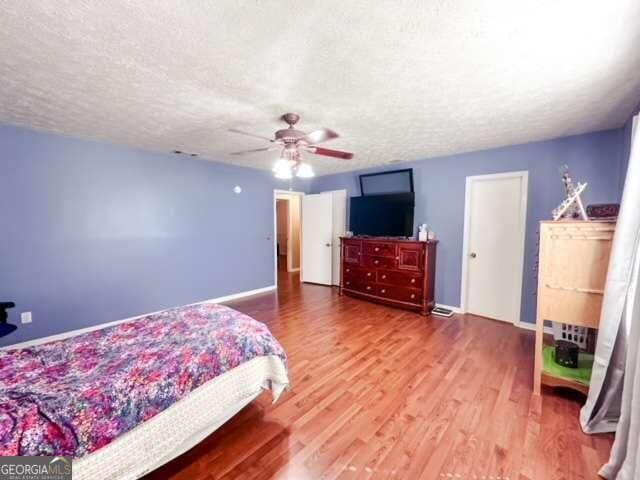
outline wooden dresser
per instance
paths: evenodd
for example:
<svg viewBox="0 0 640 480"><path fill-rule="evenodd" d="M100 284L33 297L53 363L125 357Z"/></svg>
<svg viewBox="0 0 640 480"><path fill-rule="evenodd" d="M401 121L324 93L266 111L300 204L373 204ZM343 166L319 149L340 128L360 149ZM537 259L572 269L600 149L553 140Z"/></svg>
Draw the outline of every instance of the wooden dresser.
<svg viewBox="0 0 640 480"><path fill-rule="evenodd" d="M436 250L437 241L424 242L381 238L341 237L341 264L340 293L407 309L416 310L425 315L429 314L434 305L434 293Z"/></svg>
<svg viewBox="0 0 640 480"><path fill-rule="evenodd" d="M616 223L588 221L545 221L540 223L540 241L539 256L534 383L534 394L540 394L542 384L572 388L586 394L589 386L545 372L543 365L544 325L545 320L583 327L598 329L612 241Z"/></svg>

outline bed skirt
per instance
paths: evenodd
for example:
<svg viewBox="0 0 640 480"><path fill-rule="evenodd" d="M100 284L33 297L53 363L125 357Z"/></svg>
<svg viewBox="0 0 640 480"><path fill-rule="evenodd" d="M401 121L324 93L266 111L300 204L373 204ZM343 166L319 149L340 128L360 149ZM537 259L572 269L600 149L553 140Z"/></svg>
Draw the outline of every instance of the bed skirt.
<svg viewBox="0 0 640 480"><path fill-rule="evenodd" d="M93 453L73 461L73 480L115 479L120 480L137 479L154 470L185 452L200 442L227 421L258 396L265 389L271 389L274 403L289 383L286 367L278 356L273 355L254 358L198 387L187 396L153 417Z"/></svg>

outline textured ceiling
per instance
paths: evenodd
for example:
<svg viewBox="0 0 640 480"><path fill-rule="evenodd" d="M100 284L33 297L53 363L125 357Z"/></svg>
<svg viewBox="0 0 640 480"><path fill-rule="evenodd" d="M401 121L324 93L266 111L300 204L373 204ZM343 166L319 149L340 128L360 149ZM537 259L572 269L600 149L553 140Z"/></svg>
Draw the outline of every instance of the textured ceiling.
<svg viewBox="0 0 640 480"><path fill-rule="evenodd" d="M177 149L200 153L201 157L260 168L271 168L277 154L273 152L231 158L227 152L263 146L260 140L227 132L231 127L269 136L279 127L278 116L287 111L299 112L303 131L326 125L343 136L324 145L355 152L353 161L308 156L319 174L564 136L620 126L640 100L640 1L634 0L348 1L159 1L27 0L0 2L0 122L165 152Z"/></svg>

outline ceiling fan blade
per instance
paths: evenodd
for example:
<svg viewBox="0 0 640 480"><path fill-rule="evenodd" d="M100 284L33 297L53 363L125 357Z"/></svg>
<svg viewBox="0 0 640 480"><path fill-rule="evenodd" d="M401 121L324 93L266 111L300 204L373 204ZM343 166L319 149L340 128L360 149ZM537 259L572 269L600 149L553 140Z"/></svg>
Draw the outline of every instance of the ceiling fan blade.
<svg viewBox="0 0 640 480"><path fill-rule="evenodd" d="M312 146L305 149L313 154L326 156L338 158L346 160L352 159L354 155L353 153L323 148L321 147Z"/></svg>
<svg viewBox="0 0 640 480"><path fill-rule="evenodd" d="M327 128L323 128L306 134L303 138L306 142L313 145L314 144L320 143L339 137L337 133Z"/></svg>
<svg viewBox="0 0 640 480"><path fill-rule="evenodd" d="M228 129L228 131L235 133L241 134L243 135L252 137L257 138L271 142L274 142L274 140L270 138L251 133L250 133L235 129Z"/></svg>
<svg viewBox="0 0 640 480"><path fill-rule="evenodd" d="M228 155L243 155L266 151L275 150L279 148L280 147L273 146L269 146L271 147L267 147L261 148L248 150L228 153L230 154Z"/></svg>

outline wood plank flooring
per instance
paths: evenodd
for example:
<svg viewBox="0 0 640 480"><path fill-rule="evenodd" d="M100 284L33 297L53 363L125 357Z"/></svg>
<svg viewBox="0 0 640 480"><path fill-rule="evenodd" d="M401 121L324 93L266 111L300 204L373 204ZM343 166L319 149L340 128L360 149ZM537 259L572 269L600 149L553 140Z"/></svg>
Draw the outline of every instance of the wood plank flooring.
<svg viewBox="0 0 640 480"><path fill-rule="evenodd" d="M288 352L292 387L273 406L265 393L195 448L149 475L148 479L333 479L354 480L374 478L506 480L595 479L598 468L607 460L613 436L607 435L584 436L578 425L578 415L583 399L579 394L545 389L541 398L532 395L534 333L507 324L470 315L456 315L452 318L428 317L341 296L332 288L298 283L296 274L282 274L279 291L229 303L232 307L266 323Z"/></svg>

